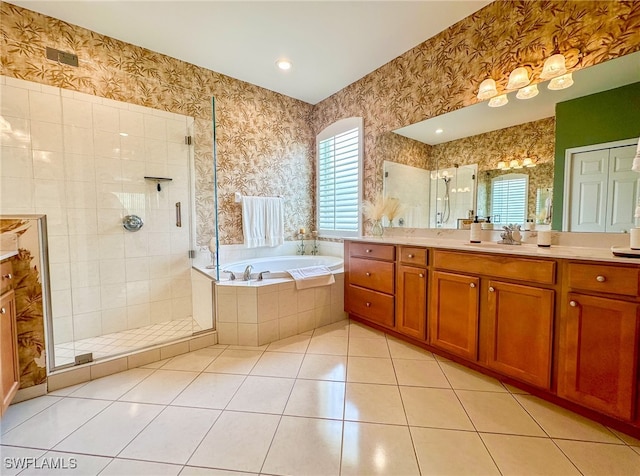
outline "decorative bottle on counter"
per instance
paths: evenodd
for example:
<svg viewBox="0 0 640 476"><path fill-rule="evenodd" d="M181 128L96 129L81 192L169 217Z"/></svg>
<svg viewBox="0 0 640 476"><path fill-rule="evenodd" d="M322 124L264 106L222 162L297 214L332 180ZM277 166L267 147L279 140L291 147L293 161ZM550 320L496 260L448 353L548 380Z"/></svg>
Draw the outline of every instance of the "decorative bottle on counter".
<svg viewBox="0 0 640 476"><path fill-rule="evenodd" d="M474 220L470 225L470 242L473 243L480 243L481 241L481 237L482 225L478 220L478 216L474 216Z"/></svg>

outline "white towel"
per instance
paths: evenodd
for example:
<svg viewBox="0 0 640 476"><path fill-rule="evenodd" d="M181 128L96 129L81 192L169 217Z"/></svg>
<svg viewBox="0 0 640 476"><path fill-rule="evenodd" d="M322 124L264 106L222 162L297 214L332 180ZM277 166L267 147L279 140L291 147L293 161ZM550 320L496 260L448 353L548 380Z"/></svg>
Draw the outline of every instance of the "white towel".
<svg viewBox="0 0 640 476"><path fill-rule="evenodd" d="M244 196L242 200L242 215L243 231L246 247L251 248L268 246L272 247L284 243L284 215L282 199L275 197L258 197Z"/></svg>
<svg viewBox="0 0 640 476"><path fill-rule="evenodd" d="M640 138L639 140L636 155L633 161L632 166L632 171L640 173Z"/></svg>
<svg viewBox="0 0 640 476"><path fill-rule="evenodd" d="M287 271L295 281L297 290L327 285L335 283L335 279L330 269L325 266L310 266L310 267L291 269Z"/></svg>

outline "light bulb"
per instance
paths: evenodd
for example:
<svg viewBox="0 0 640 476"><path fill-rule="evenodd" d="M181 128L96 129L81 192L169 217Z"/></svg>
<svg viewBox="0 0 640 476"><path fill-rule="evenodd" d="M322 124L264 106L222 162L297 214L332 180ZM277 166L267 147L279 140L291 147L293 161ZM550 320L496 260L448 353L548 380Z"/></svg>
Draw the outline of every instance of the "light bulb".
<svg viewBox="0 0 640 476"><path fill-rule="evenodd" d="M525 67L519 67L511 72L507 86L507 90L512 90L519 89L529 84L530 82L528 71Z"/></svg>
<svg viewBox="0 0 640 476"><path fill-rule="evenodd" d="M568 88L574 84L572 77L572 72L567 74L554 78L549 82L548 87L549 90L560 90Z"/></svg>
<svg viewBox="0 0 640 476"><path fill-rule="evenodd" d="M546 60L543 66L543 69L539 77L544 80L549 79L562 75L566 73L566 66L565 64L566 60L564 55L558 53L553 55Z"/></svg>
<svg viewBox="0 0 640 476"><path fill-rule="evenodd" d="M488 102L489 107L500 107L505 105L508 103L508 99L506 94L502 94L504 95L497 96L490 99L489 104Z"/></svg>
<svg viewBox="0 0 640 476"><path fill-rule="evenodd" d="M497 90L495 80L488 78L481 82L479 87L479 91L477 97L480 100L484 100L489 99L497 95Z"/></svg>
<svg viewBox="0 0 640 476"><path fill-rule="evenodd" d="M538 89L536 84L528 86L518 90L516 97L519 99L529 99L534 97L538 95L539 93Z"/></svg>

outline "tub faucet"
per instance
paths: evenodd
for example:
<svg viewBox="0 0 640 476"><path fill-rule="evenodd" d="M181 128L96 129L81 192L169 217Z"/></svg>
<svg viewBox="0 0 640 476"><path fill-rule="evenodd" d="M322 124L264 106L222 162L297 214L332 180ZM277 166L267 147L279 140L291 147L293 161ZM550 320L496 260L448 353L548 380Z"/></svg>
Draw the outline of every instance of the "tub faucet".
<svg viewBox="0 0 640 476"><path fill-rule="evenodd" d="M516 245L521 245L521 225L510 225L502 227L505 231L500 234L501 239L497 244Z"/></svg>
<svg viewBox="0 0 640 476"><path fill-rule="evenodd" d="M251 279L251 272L253 268L253 266L252 265L248 265L245 269L243 275L243 280L248 281Z"/></svg>

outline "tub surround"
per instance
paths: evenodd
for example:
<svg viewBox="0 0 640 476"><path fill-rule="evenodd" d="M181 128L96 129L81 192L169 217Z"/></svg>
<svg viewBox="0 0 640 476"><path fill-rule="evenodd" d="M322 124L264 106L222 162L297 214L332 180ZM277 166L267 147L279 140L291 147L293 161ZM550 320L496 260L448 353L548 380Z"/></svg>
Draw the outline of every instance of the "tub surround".
<svg viewBox="0 0 640 476"><path fill-rule="evenodd" d="M441 236L366 238L345 240L345 309L352 318L404 339L466 366L485 373L636 437L640 436L639 352L640 348L640 260L614 257L604 246L577 247L564 244L541 249L534 245L503 246L492 243L469 245L467 230L466 241L459 240L460 233L447 233L448 239ZM555 235L556 243L565 238ZM610 245L611 238L600 245Z"/></svg>

